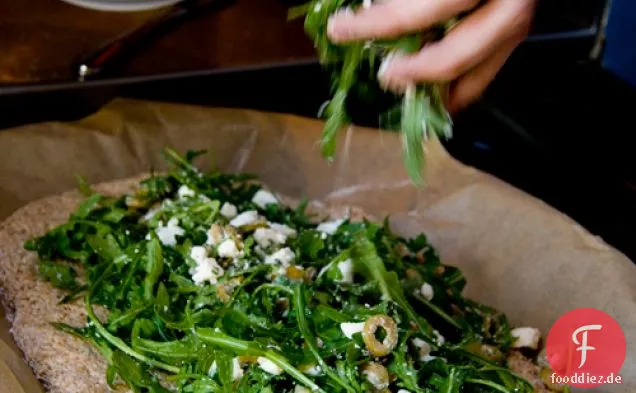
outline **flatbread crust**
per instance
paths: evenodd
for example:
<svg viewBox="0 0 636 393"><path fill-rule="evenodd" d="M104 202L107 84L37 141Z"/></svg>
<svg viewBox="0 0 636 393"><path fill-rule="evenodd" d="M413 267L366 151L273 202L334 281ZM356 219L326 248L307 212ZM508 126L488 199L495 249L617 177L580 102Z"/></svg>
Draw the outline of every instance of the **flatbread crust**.
<svg viewBox="0 0 636 393"><path fill-rule="evenodd" d="M37 270L37 255L23 248L24 242L32 237L42 235L56 226L64 223L84 198L78 191L70 191L62 194L45 198L28 204L18 210L0 224L0 298L15 341L35 375L42 383L48 393L78 393L133 392L121 383L114 391L109 387L105 379L107 363L99 352L94 347L78 338L54 328L50 322L62 322L74 326L85 326L86 314L82 298L64 305L58 304L65 292L40 279ZM356 221L365 218L376 222L376 218L355 207L325 205L313 201L308 207L308 211L319 216L323 219L347 216ZM117 196L133 192L140 180L148 176L144 174L137 177L94 185L94 190L105 195ZM536 380L537 367L527 361L515 364L517 372L532 380L539 392L544 392L541 382ZM292 206L297 205L297 200L278 194L283 203ZM107 314L105 310L95 307L96 314L103 320Z"/></svg>
<svg viewBox="0 0 636 393"><path fill-rule="evenodd" d="M75 326L83 326L87 319L82 299L63 305L58 304L65 292L40 279L37 270L37 255L23 248L24 242L30 238L41 235L65 222L83 199L79 192L73 191L32 202L19 209L0 225L0 295L14 340L23 353L25 359L47 391L52 393L109 392L114 391L106 384L105 375L107 364L101 354L89 344L73 336L55 329L50 322L62 322ZM95 191L115 195L131 192L140 178L135 178L101 184L95 187ZM123 386L115 392L131 392Z"/></svg>

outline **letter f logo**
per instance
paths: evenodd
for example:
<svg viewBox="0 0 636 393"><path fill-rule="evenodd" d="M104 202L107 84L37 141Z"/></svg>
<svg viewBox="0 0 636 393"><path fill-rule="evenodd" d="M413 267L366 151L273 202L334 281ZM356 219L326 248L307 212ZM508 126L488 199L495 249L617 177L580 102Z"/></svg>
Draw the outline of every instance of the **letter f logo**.
<svg viewBox="0 0 636 393"><path fill-rule="evenodd" d="M578 368L580 368L585 364L586 360L586 354L588 350L594 350L597 348L587 345L588 341L588 330L600 330L602 327L602 325L586 325L580 327L574 331L572 335L572 339L575 344L580 345L576 350L582 352L581 358L581 362ZM577 335L582 332L582 343L577 339Z"/></svg>

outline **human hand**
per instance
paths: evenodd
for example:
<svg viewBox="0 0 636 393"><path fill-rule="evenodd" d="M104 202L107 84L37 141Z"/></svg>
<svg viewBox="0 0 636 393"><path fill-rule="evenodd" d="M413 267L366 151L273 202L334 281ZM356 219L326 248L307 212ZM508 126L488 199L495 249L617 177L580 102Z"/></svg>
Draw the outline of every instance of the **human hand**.
<svg viewBox="0 0 636 393"><path fill-rule="evenodd" d="M478 98L493 79L515 49L528 34L534 13L535 0L488 0L450 30L442 40L425 45L418 53L392 58L381 67L378 77L380 84L387 89L398 92L404 90L407 85L420 82L450 82L446 106L450 113L457 112ZM344 43L352 41L392 38L421 31L452 18L477 6L480 0L385 0L362 8L356 13L344 12L333 15L328 26L328 37L335 43Z"/></svg>

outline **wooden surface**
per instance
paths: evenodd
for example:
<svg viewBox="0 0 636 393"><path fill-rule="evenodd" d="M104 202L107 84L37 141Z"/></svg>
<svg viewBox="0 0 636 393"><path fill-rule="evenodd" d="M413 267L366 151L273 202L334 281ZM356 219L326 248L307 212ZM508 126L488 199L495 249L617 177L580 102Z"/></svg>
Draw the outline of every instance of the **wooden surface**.
<svg viewBox="0 0 636 393"><path fill-rule="evenodd" d="M217 13L210 13L180 25L169 33L148 44L131 58L120 75L132 76L229 67L313 58L315 54L313 46L302 31L302 20L286 21L286 8L280 0L236 0L234 4ZM133 13L102 12L89 10L70 5L58 0L0 0L0 47L2 51L0 58L0 85L8 85L72 81L71 65L74 59L110 39L137 27L164 10Z"/></svg>

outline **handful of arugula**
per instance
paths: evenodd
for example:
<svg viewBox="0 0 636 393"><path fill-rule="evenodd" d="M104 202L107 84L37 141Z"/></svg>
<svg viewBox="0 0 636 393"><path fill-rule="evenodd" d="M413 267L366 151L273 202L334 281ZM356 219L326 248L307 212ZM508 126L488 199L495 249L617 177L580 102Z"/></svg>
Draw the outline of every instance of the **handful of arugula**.
<svg viewBox="0 0 636 393"><path fill-rule="evenodd" d="M260 186L252 176L201 172L191 163L197 152L183 157L171 150L164 151L173 168L167 175L153 175L141 182L136 194L111 198L93 192L85 183L81 188L88 197L63 224L24 245L38 254L41 275L55 286L69 290L62 302L69 302L83 296L88 318L86 325L78 327L52 321L57 328L77 336L97 347L108 362L107 381L112 387L122 381L136 392L228 393L287 392L407 392L418 393L441 392L532 392L534 388L508 368L505 359L515 339L503 314L461 296L466 281L457 268L443 264L423 234L408 240L393 233L388 225L347 219L315 223L306 212L307 202L293 210ZM97 306L107 309L107 320L100 320L94 312Z"/></svg>
<svg viewBox="0 0 636 393"><path fill-rule="evenodd" d="M308 3L290 10L290 18L305 15L305 32L314 41L321 64L330 69L333 79L333 98L325 105L323 114L327 117L321 143L323 155L331 159L335 153L337 132L350 120L347 114L347 101L353 91L360 85L372 84L377 87L376 75L383 62L392 56L416 52L427 42L441 39L457 20L455 18L421 33L408 35L392 40L375 40L344 45L334 45L327 36L327 24L330 16L344 9L354 10L371 2L360 0L313 0ZM401 97L394 96L395 105L382 116L382 123L384 127L400 130L403 138L403 153L406 170L413 182L419 185L424 182L421 173L424 162L423 142L433 134L446 138L452 137L452 120L444 105L442 94L444 86L439 83L409 86Z"/></svg>

